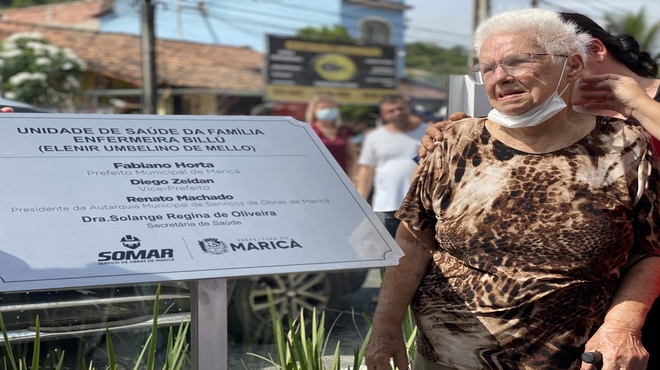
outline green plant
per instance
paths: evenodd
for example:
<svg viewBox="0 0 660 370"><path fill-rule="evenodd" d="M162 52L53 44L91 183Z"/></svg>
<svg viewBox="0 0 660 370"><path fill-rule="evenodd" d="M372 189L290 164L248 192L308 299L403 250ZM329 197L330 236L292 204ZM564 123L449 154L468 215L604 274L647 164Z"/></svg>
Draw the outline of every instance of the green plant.
<svg viewBox="0 0 660 370"><path fill-rule="evenodd" d="M272 291L268 289L267 293L269 305L269 311L274 333L274 340L277 350L277 361L255 354L249 354L267 361L278 369L285 370L324 370L323 356L326 352L328 342L325 333L325 313L323 312L319 318L315 309L312 312L311 323L311 330L308 335L308 329L305 318L305 311L301 310L299 318L294 321L288 318L288 332L285 332L281 317L277 313L273 299ZM338 342L332 356L331 370L340 370L340 342Z"/></svg>
<svg viewBox="0 0 660 370"><path fill-rule="evenodd" d="M362 345L358 348L354 348L354 358L353 369L360 369L364 356L365 350L370 338L371 332L371 322L367 315L363 313L363 317L369 326L369 330L363 339Z"/></svg>
<svg viewBox="0 0 660 370"><path fill-rule="evenodd" d="M341 370L340 342L337 343L332 354L332 359L329 369L325 366L323 358L327 350L329 334L325 334L325 314L321 313L320 318L314 308L310 323L312 329L308 333L308 326L305 320L305 310L301 311L299 319L295 321L288 320L288 331L285 330L282 320L277 311L273 301L272 293L268 290L269 310L274 332L274 340L277 351L277 359L273 360L270 354L266 357L252 353L249 354L268 362L278 370ZM417 330L409 307L402 325L403 333L409 358L412 359L414 355L414 340ZM361 369L365 351L371 332L371 327L362 340L362 345L354 349L353 365L345 370L354 370ZM371 323L366 314L361 315L370 327Z"/></svg>
<svg viewBox="0 0 660 370"><path fill-rule="evenodd" d="M179 327L176 337L173 336L173 331L171 327L168 332L165 363L162 370L182 370L187 362L191 362L187 352L189 345L186 338L189 327L189 323L182 323ZM158 314L157 309L159 301L160 291L160 284L156 291L156 296L154 306L153 322L151 332L147 340L148 346L144 346L135 364L134 370L138 370L144 356L147 355L147 361L146 370L155 370L155 361L157 349L158 323L157 325ZM110 348L108 345L109 357L111 357ZM108 343L111 344L110 338L108 338ZM114 370L112 367L110 370Z"/></svg>
<svg viewBox="0 0 660 370"><path fill-rule="evenodd" d="M38 315L35 320L36 334L35 342L34 346L31 367L28 368L26 358L19 359L17 364L11 345L9 341L7 332L1 312L0 315L0 326L3 336L7 355L4 359L4 369L18 370L39 369L40 341L40 327ZM62 352L54 370L58 370L62 369L64 358L64 352ZM7 358L9 359L11 367L8 367Z"/></svg>
<svg viewBox="0 0 660 370"><path fill-rule="evenodd" d="M165 362L161 370L182 370L186 364L191 361L187 353L189 346L187 339L187 334L189 327L189 323L181 323L175 337L171 326L169 329L167 343L167 350ZM23 358L17 360L11 345L3 318L0 312L0 326L4 339L6 356L2 359L3 369L12 370L38 370L40 365L40 354L41 350L39 316L36 317L36 336L32 353L32 362L30 367L27 366L27 360ZM156 291L156 297L154 303L153 322L150 334L145 345L135 363L134 370L138 370L146 353L147 363L146 370L156 370L156 354L157 350L156 341L158 333L158 312L160 292L160 284ZM118 365L110 331L106 328L106 341L108 361L108 366L103 370L118 370ZM48 369L62 370L64 361L64 353L62 350L55 368L48 364ZM81 369L95 370L91 362L87 365L86 360L81 359Z"/></svg>
<svg viewBox="0 0 660 370"><path fill-rule="evenodd" d="M408 357L410 361L414 358L415 351L414 344L414 340L416 336L417 330L412 313L412 309L409 305L402 325L403 329L403 333L405 341L407 352L408 350Z"/></svg>

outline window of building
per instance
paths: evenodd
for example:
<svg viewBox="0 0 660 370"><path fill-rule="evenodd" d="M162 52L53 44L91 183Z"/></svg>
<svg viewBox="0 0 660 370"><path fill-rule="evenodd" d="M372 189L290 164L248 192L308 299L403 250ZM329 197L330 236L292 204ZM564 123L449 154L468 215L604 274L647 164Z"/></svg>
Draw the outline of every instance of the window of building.
<svg viewBox="0 0 660 370"><path fill-rule="evenodd" d="M361 40L365 42L377 44L391 44L392 29L390 24L382 20L376 19L366 19L361 22L360 30L361 32Z"/></svg>

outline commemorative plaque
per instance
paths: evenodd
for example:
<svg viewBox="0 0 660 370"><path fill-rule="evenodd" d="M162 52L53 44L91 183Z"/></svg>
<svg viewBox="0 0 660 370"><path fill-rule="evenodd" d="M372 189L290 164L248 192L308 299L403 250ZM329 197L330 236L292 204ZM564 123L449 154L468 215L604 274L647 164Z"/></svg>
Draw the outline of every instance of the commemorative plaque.
<svg viewBox="0 0 660 370"><path fill-rule="evenodd" d="M307 124L283 117L127 116L101 115L13 114L2 116L0 128L0 170L3 174L0 196L0 212L3 241L0 251L0 292L176 280L190 280L271 274L381 267L396 264L402 253L321 142Z"/></svg>

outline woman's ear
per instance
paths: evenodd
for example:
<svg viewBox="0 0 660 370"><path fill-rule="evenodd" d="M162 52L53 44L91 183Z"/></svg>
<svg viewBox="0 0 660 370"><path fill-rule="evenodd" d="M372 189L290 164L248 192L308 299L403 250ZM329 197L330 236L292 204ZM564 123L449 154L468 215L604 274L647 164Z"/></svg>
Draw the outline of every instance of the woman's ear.
<svg viewBox="0 0 660 370"><path fill-rule="evenodd" d="M607 49L600 39L596 39L598 38L593 38L589 43L589 48L588 53L589 51L588 59L592 59L597 62L602 62L605 58L607 54Z"/></svg>
<svg viewBox="0 0 660 370"><path fill-rule="evenodd" d="M574 81L579 80L580 76L581 76L585 66L584 58L578 53L568 56L567 64L567 76L569 81Z"/></svg>

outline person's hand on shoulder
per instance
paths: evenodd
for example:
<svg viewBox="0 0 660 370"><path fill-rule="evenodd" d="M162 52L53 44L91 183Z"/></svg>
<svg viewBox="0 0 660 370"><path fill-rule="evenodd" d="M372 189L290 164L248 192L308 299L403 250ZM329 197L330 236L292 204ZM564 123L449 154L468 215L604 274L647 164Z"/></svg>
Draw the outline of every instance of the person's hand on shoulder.
<svg viewBox="0 0 660 370"><path fill-rule="evenodd" d="M434 151L436 141L442 141L444 138L442 130L446 125L452 122L467 118L471 118L466 113L462 112L457 112L450 115L448 121L443 121L437 122L433 124L428 125L426 131L426 135L422 137L421 142L422 145L419 150L419 156L422 158L426 157L427 154Z"/></svg>
<svg viewBox="0 0 660 370"><path fill-rule="evenodd" d="M649 354L643 346L641 340L641 333L619 323L606 321L589 340L585 346L585 351L592 352L599 352L602 354L603 364L601 370L613 370L620 369L641 370L646 369L649 357ZM593 370L594 366L583 362L580 370Z"/></svg>
<svg viewBox="0 0 660 370"><path fill-rule="evenodd" d="M573 105L581 105L588 109L601 109L615 111L628 118L634 118L635 111L640 109L640 106L652 100L636 80L632 78L614 74L604 74L586 77L582 79L579 85L578 95L573 101Z"/></svg>
<svg viewBox="0 0 660 370"><path fill-rule="evenodd" d="M0 113L10 113L14 111L13 108L9 107L3 107L1 108L0 109Z"/></svg>

